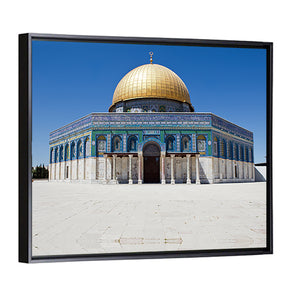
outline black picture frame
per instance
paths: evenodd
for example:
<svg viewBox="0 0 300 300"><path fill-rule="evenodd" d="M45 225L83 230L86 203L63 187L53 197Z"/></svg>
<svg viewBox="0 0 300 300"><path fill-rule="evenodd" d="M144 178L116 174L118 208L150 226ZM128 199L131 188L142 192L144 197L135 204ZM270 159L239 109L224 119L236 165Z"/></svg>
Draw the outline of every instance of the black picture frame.
<svg viewBox="0 0 300 300"><path fill-rule="evenodd" d="M167 38L123 37L99 36L63 35L47 34L27 33L19 35L19 262L29 263L42 262L77 261L117 259L173 258L178 257L197 257L222 256L272 254L273 250L272 177L272 97L273 75L273 43L269 42L236 41L216 40L189 39ZM266 75L266 85L267 89L266 96L267 112L266 116L267 138L267 156L266 160L267 178L267 190L266 194L267 206L267 233L266 248L261 248L202 250L170 251L102 254L60 255L37 257L32 257L32 251L31 247L32 239L32 213L31 209L32 185L31 171L32 163L32 147L31 143L32 139L32 90L31 86L32 82L32 49L31 45L33 40L85 42L108 43L170 45L244 48L253 48L266 49L266 64L267 68Z"/></svg>

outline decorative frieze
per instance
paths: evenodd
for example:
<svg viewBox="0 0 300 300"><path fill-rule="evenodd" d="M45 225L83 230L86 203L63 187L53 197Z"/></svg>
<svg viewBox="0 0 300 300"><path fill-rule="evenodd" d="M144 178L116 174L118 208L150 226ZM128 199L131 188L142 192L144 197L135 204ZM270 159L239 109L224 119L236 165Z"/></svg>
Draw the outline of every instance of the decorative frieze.
<svg viewBox="0 0 300 300"><path fill-rule="evenodd" d="M168 113L94 113L71 123L50 133L50 143L84 130L98 130L121 129L131 129L136 128L146 130L156 130L154 129L147 129L147 127L168 128L174 128L195 129L213 127L236 136L252 141L253 141L253 133L245 129L214 115L209 113L173 113Z"/></svg>

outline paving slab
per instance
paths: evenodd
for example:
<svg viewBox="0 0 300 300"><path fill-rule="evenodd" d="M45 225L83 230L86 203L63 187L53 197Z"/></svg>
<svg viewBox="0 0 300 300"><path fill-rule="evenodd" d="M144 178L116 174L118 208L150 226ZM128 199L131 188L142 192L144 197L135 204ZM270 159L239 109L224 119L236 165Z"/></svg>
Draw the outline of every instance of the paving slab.
<svg viewBox="0 0 300 300"><path fill-rule="evenodd" d="M158 251L248 248L266 247L266 182L247 183L187 185L182 184L174 185L147 184L141 185L111 185L49 182L43 181L34 181L32 205L33 256L52 255L81 254L135 252Z"/></svg>

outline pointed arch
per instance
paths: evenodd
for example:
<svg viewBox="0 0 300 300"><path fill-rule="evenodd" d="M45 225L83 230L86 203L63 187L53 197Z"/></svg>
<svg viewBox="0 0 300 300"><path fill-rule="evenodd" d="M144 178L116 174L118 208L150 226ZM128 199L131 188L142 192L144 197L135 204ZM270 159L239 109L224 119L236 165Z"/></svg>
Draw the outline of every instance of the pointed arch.
<svg viewBox="0 0 300 300"><path fill-rule="evenodd" d="M136 136L132 135L133 136L129 136L129 138L127 140L127 152L137 152L137 146L138 140Z"/></svg>
<svg viewBox="0 0 300 300"><path fill-rule="evenodd" d="M240 145L240 146L239 150L240 148L239 159L242 161L244 161L244 146Z"/></svg>
<svg viewBox="0 0 300 300"><path fill-rule="evenodd" d="M181 140L181 151L184 152L191 152L191 140L190 136L186 135L184 135Z"/></svg>
<svg viewBox="0 0 300 300"><path fill-rule="evenodd" d="M84 141L84 158L88 157L90 152L90 141L89 137L86 137Z"/></svg>
<svg viewBox="0 0 300 300"><path fill-rule="evenodd" d="M233 160L233 145L232 141L230 141L228 147L228 158L231 160Z"/></svg>
<svg viewBox="0 0 300 300"><path fill-rule="evenodd" d="M79 139L77 143L77 158L79 158L83 157L83 144L81 139Z"/></svg>
<svg viewBox="0 0 300 300"><path fill-rule="evenodd" d="M106 152L107 152L107 141L105 136L103 135L101 135L97 137L97 141L96 145L97 149L96 154L97 152L97 156L101 155Z"/></svg>
<svg viewBox="0 0 300 300"><path fill-rule="evenodd" d="M70 151L69 144L67 144L65 145L65 149L64 160L66 161L70 159Z"/></svg>
<svg viewBox="0 0 300 300"><path fill-rule="evenodd" d="M220 155L221 157L226 159L227 157L227 143L225 139L222 139L220 145L220 153L221 151Z"/></svg>
<svg viewBox="0 0 300 300"><path fill-rule="evenodd" d="M71 148L70 159L72 160L76 159L75 155L76 156L75 142L73 141L71 144Z"/></svg>
<svg viewBox="0 0 300 300"><path fill-rule="evenodd" d="M61 163L64 159L64 152L63 148L64 148L62 144L59 148L59 160Z"/></svg>
<svg viewBox="0 0 300 300"><path fill-rule="evenodd" d="M115 152L121 152L122 150L122 138L118 135L117 135L113 137L112 144L112 151Z"/></svg>
<svg viewBox="0 0 300 300"><path fill-rule="evenodd" d="M203 154L205 154L206 150L206 137L203 135L198 135L197 140L197 152L199 152Z"/></svg>
<svg viewBox="0 0 300 300"><path fill-rule="evenodd" d="M53 148L51 148L50 151L50 164L54 162L54 158L53 154L54 152Z"/></svg>
<svg viewBox="0 0 300 300"><path fill-rule="evenodd" d="M171 151L171 152L175 151L175 140L174 136L170 135L169 134L166 138L166 149L167 151Z"/></svg>
<svg viewBox="0 0 300 300"><path fill-rule="evenodd" d="M213 155L219 157L219 145L217 137L214 137L213 146Z"/></svg>
<svg viewBox="0 0 300 300"><path fill-rule="evenodd" d="M59 156L58 151L58 147L55 147L55 156L54 161L56 164L59 160L59 157L58 154Z"/></svg>

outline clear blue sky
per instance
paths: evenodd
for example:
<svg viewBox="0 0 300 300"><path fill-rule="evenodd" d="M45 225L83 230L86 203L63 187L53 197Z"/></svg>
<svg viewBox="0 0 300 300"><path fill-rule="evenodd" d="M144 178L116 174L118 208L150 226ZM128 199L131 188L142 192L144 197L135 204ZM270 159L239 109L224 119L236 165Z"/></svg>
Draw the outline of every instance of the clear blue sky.
<svg viewBox="0 0 300 300"><path fill-rule="evenodd" d="M249 130L254 133L254 158L256 163L265 161L266 149L266 49L247 49L150 45L136 45L42 41L33 41L32 51L33 111L32 115L33 129L33 140L32 144L33 166L40 164L48 165L49 155L49 133L54 130L92 112L108 112L108 108L111 104L114 89L123 76L135 67L149 62L149 52L154 51L153 63L164 65L174 71L185 83L189 91L192 103L196 112L211 112Z"/></svg>

